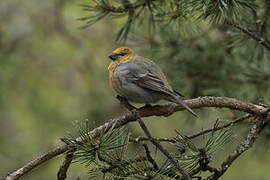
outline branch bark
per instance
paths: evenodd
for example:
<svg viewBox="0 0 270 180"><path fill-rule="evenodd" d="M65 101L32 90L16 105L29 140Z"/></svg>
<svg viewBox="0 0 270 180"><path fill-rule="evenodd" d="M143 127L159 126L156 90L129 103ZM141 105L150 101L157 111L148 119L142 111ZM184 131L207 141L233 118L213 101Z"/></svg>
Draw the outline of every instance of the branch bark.
<svg viewBox="0 0 270 180"><path fill-rule="evenodd" d="M6 180L14 180L18 179L22 176L30 171L41 164L51 159L56 156L65 152L68 150L68 146L66 145L62 145L60 146L55 148L40 156L34 159L19 169L14 172L10 174L6 177Z"/></svg>
<svg viewBox="0 0 270 180"><path fill-rule="evenodd" d="M58 180L65 180L67 176L67 172L70 165L73 159L74 154L73 154L75 151L75 149L72 149L67 152L64 160L60 167L58 172L57 175Z"/></svg>
<svg viewBox="0 0 270 180"><path fill-rule="evenodd" d="M200 97L195 99L185 100L184 103L188 105L190 108L195 109L210 107L227 108L244 112L259 116L263 116L262 120L269 121L270 119L270 112L268 112L268 109L262 106L253 104L246 103L233 98L221 97ZM51 159L67 151L69 146L65 144L51 150L36 158L31 161L19 169L10 174L6 178L6 180L15 180L20 178L20 177L34 169L34 168ZM159 116L165 116L170 113L184 110L184 107L174 104L168 104L166 105L158 105L150 107L144 107L137 110L140 116L140 117ZM90 135L94 138L98 136L102 130L108 130L113 124L115 129L123 126L131 122L136 121L136 116L132 113L129 112L119 117L110 120L106 123L100 126L89 132ZM77 138L78 141L84 141L80 138Z"/></svg>

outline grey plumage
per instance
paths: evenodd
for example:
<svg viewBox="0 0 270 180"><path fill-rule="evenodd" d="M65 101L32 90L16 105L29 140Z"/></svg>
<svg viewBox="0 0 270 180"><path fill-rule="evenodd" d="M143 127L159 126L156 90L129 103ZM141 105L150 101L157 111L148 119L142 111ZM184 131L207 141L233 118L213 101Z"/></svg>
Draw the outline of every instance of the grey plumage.
<svg viewBox="0 0 270 180"><path fill-rule="evenodd" d="M122 63L118 65L115 69L113 73L120 83L122 88L116 90L120 95L126 98L130 101L138 103L145 103L147 104L154 103L162 99L170 101L181 105L188 110L192 114L197 117L193 110L186 105L180 98L181 94L173 90L170 85L169 85L165 76L159 67L155 63L150 60L146 59L142 57L137 57L137 58L126 63Z"/></svg>

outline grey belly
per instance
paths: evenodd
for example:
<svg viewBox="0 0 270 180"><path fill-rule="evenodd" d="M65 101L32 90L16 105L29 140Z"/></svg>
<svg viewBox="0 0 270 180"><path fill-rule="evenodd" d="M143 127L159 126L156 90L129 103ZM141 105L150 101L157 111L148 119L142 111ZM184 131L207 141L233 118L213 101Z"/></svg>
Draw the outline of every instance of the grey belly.
<svg viewBox="0 0 270 180"><path fill-rule="evenodd" d="M130 83L127 85L122 84L123 91L118 93L120 94L120 95L126 98L130 101L137 103L143 103L147 104L154 103L162 99L164 99L164 95L158 92L150 90L140 87L135 84Z"/></svg>

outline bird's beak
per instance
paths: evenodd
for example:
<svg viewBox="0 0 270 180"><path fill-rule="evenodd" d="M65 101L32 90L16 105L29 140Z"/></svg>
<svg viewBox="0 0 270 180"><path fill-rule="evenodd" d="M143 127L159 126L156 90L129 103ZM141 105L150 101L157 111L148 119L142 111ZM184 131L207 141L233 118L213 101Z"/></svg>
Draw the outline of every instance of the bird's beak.
<svg viewBox="0 0 270 180"><path fill-rule="evenodd" d="M115 61L113 60L117 60L117 55L113 53L111 53L111 55L110 53L108 57L112 60Z"/></svg>

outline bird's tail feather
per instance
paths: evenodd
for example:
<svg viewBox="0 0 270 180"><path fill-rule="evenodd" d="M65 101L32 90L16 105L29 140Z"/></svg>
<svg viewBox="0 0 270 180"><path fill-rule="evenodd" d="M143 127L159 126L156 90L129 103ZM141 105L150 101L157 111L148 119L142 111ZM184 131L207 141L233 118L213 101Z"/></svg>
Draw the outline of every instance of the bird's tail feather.
<svg viewBox="0 0 270 180"><path fill-rule="evenodd" d="M174 95L175 102L180 105L181 105L194 116L198 118L198 115L189 107L178 97L175 97Z"/></svg>

